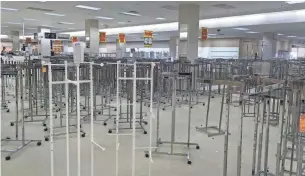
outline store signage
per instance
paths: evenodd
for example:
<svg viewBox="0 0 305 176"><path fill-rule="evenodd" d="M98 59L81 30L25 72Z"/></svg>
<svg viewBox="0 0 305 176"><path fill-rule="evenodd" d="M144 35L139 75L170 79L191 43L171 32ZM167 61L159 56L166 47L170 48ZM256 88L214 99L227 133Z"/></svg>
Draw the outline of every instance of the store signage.
<svg viewBox="0 0 305 176"><path fill-rule="evenodd" d="M44 38L47 39L56 39L56 33L47 33L46 31L45 36Z"/></svg>
<svg viewBox="0 0 305 176"><path fill-rule="evenodd" d="M70 35L68 34L58 34L57 37L57 39L69 40L70 39Z"/></svg>
<svg viewBox="0 0 305 176"><path fill-rule="evenodd" d="M145 30L144 33L144 47L152 47L153 35L153 31L151 31Z"/></svg>
<svg viewBox="0 0 305 176"><path fill-rule="evenodd" d="M300 120L299 131L301 133L305 133L305 114L301 114L300 116Z"/></svg>
<svg viewBox="0 0 305 176"><path fill-rule="evenodd" d="M208 36L208 29L203 27L201 29L201 38L200 36L201 40L207 40Z"/></svg>
<svg viewBox="0 0 305 176"><path fill-rule="evenodd" d="M119 33L118 36L118 42L121 43L126 43L126 37L124 33Z"/></svg>
<svg viewBox="0 0 305 176"><path fill-rule="evenodd" d="M106 32L100 32L99 35L99 42L101 43L105 43L106 41Z"/></svg>
<svg viewBox="0 0 305 176"><path fill-rule="evenodd" d="M78 37L74 36L72 38L72 43L78 42Z"/></svg>

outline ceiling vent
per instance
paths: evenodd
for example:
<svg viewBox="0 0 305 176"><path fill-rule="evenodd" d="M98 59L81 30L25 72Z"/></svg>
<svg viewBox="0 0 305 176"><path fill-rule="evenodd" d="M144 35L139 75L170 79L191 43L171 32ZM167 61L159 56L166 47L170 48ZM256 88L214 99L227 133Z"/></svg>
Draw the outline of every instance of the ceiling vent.
<svg viewBox="0 0 305 176"><path fill-rule="evenodd" d="M213 5L213 7L224 9L235 9L236 7L230 5L224 4L215 4L217 5Z"/></svg>
<svg viewBox="0 0 305 176"><path fill-rule="evenodd" d="M165 8L164 9L177 11L178 9L178 7L171 5L163 5L165 6L161 6L161 8Z"/></svg>
<svg viewBox="0 0 305 176"><path fill-rule="evenodd" d="M37 8L33 7L29 7L26 9L39 11L46 12L53 12L54 10L49 9Z"/></svg>

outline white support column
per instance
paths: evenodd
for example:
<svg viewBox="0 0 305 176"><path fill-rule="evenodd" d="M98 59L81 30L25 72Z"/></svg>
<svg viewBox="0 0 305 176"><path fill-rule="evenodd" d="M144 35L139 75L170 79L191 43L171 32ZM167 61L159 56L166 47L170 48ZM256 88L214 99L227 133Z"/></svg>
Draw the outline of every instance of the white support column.
<svg viewBox="0 0 305 176"><path fill-rule="evenodd" d="M269 33L264 33L263 40L263 51L262 56L263 60L272 59L274 56L275 58L276 53L277 39L277 33L267 32Z"/></svg>
<svg viewBox="0 0 305 176"><path fill-rule="evenodd" d="M177 59L177 49L178 37L176 36L171 36L170 39L169 43L170 55L171 61L173 61Z"/></svg>
<svg viewBox="0 0 305 176"><path fill-rule="evenodd" d="M193 4L180 4L179 7L179 37L181 41L182 36L186 36L187 37L186 42L186 53L187 59L191 61L192 62L196 59L198 58L198 46L199 26L199 12L200 10L199 5ZM180 51L182 46L179 41L179 46L178 50Z"/></svg>
<svg viewBox="0 0 305 176"><path fill-rule="evenodd" d="M85 20L85 29L86 43L86 47L89 52L95 53L99 53L99 21L94 19L87 19L89 20Z"/></svg>
<svg viewBox="0 0 305 176"><path fill-rule="evenodd" d="M19 31L12 31L8 34L10 34L10 38L12 39L13 45L12 50L15 51L19 51L20 49L20 44Z"/></svg>
<svg viewBox="0 0 305 176"><path fill-rule="evenodd" d="M124 56L124 55L126 48L125 43L119 43L118 39L116 39L116 58L123 58Z"/></svg>
<svg viewBox="0 0 305 176"><path fill-rule="evenodd" d="M40 47L39 49L42 56L51 56L51 43L50 39L45 39L45 32L50 33L50 29L48 28L42 27L38 27L38 37L39 35L38 39L40 42Z"/></svg>

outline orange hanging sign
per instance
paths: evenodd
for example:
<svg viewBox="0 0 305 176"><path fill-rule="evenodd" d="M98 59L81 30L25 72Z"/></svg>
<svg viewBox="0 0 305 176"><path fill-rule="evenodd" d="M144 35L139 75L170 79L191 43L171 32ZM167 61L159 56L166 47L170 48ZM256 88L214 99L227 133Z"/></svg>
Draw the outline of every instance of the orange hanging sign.
<svg viewBox="0 0 305 176"><path fill-rule="evenodd" d="M144 33L144 38L152 38L153 36L153 31L145 30Z"/></svg>
<svg viewBox="0 0 305 176"><path fill-rule="evenodd" d="M203 27L201 29L201 38L200 36L201 40L207 40L208 36L208 29Z"/></svg>
<svg viewBox="0 0 305 176"><path fill-rule="evenodd" d="M300 117L300 121L299 130L301 133L305 133L305 114L301 114Z"/></svg>
<svg viewBox="0 0 305 176"><path fill-rule="evenodd" d="M118 42L121 43L126 43L126 37L124 33L119 33L118 36Z"/></svg>
<svg viewBox="0 0 305 176"><path fill-rule="evenodd" d="M78 42L78 37L74 36L72 38L72 43Z"/></svg>
<svg viewBox="0 0 305 176"><path fill-rule="evenodd" d="M99 42L101 43L105 43L106 41L106 32L100 32L99 35Z"/></svg>
<svg viewBox="0 0 305 176"><path fill-rule="evenodd" d="M43 66L42 68L42 72L45 73L46 73L47 69L46 70L46 66Z"/></svg>

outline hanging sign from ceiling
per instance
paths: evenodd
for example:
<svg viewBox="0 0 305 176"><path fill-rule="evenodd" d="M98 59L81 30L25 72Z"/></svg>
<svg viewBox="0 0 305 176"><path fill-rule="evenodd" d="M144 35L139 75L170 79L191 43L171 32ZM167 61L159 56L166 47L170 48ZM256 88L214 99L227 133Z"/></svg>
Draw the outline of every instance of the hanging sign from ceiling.
<svg viewBox="0 0 305 176"><path fill-rule="evenodd" d="M208 29L203 27L201 29L201 38L200 36L201 40L207 40L208 36Z"/></svg>
<svg viewBox="0 0 305 176"><path fill-rule="evenodd" d="M152 47L153 35L153 31L145 30L144 33L144 47Z"/></svg>
<svg viewBox="0 0 305 176"><path fill-rule="evenodd" d="M99 32L99 42L101 43L105 43L106 41L106 32Z"/></svg>
<svg viewBox="0 0 305 176"><path fill-rule="evenodd" d="M31 43L31 38L29 37L27 37L25 41L25 43Z"/></svg>
<svg viewBox="0 0 305 176"><path fill-rule="evenodd" d="M301 114L300 116L300 120L299 131L301 133L305 133L305 114Z"/></svg>
<svg viewBox="0 0 305 176"><path fill-rule="evenodd" d="M78 42L78 37L74 36L72 38L72 43Z"/></svg>
<svg viewBox="0 0 305 176"><path fill-rule="evenodd" d="M119 33L118 36L118 42L121 43L126 43L126 37L124 33Z"/></svg>

